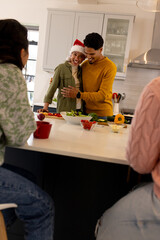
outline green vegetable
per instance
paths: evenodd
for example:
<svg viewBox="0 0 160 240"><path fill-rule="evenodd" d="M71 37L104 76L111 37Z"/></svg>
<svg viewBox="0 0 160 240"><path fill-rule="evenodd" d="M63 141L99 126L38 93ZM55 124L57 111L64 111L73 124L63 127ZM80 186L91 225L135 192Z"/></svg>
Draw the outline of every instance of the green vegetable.
<svg viewBox="0 0 160 240"><path fill-rule="evenodd" d="M106 122L108 120L102 119L98 119L98 122Z"/></svg>
<svg viewBox="0 0 160 240"><path fill-rule="evenodd" d="M78 112L73 110L70 111L72 112L66 112L66 115L69 116L76 116L83 117L87 117L89 115L83 115L82 112Z"/></svg>
<svg viewBox="0 0 160 240"><path fill-rule="evenodd" d="M124 123L128 124L128 119L127 121L125 118Z"/></svg>
<svg viewBox="0 0 160 240"><path fill-rule="evenodd" d="M113 122L115 117L113 116L107 116L107 120Z"/></svg>
<svg viewBox="0 0 160 240"><path fill-rule="evenodd" d="M55 98L51 101L56 102L57 102L57 98Z"/></svg>
<svg viewBox="0 0 160 240"><path fill-rule="evenodd" d="M98 121L98 115L95 113L89 113L88 115L92 117L91 121Z"/></svg>

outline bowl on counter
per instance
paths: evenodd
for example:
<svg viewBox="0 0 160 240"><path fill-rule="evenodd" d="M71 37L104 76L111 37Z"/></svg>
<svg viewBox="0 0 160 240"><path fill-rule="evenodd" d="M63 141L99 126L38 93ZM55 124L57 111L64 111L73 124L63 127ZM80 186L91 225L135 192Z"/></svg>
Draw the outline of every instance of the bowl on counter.
<svg viewBox="0 0 160 240"><path fill-rule="evenodd" d="M81 122L81 120L88 120L88 121L92 119L92 117L90 116L85 115L87 116L67 116L66 113L68 112L62 112L60 113L65 120L67 122L73 124L80 124Z"/></svg>
<svg viewBox="0 0 160 240"><path fill-rule="evenodd" d="M124 126L124 124L117 124L113 122L109 122L111 123L108 123L110 128L112 132L117 133L119 133Z"/></svg>
<svg viewBox="0 0 160 240"><path fill-rule="evenodd" d="M84 130L88 130L88 131L92 130L96 127L97 123L96 121L90 122L92 121L85 120L81 120L81 125Z"/></svg>

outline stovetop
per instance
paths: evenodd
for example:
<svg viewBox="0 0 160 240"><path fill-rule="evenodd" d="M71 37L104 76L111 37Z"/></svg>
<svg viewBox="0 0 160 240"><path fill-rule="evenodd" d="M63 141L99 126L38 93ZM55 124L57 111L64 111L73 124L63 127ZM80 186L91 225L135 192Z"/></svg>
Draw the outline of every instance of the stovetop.
<svg viewBox="0 0 160 240"><path fill-rule="evenodd" d="M124 116L128 123L129 124L131 124L132 120L134 116L134 109L127 109L123 108L122 110L121 108L121 112Z"/></svg>

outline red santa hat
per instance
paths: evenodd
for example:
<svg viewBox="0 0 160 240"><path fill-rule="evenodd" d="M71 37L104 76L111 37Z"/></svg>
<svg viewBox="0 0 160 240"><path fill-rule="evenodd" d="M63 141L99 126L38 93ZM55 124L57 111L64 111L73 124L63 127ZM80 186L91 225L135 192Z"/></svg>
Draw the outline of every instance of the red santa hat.
<svg viewBox="0 0 160 240"><path fill-rule="evenodd" d="M70 51L70 54L75 51L80 52L85 55L84 48L85 47L83 43L77 39L76 39Z"/></svg>

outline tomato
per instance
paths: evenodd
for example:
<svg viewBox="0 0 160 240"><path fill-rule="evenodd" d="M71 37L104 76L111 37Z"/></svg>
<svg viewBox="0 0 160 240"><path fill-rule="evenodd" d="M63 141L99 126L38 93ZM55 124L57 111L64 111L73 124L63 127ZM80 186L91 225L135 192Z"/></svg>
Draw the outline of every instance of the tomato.
<svg viewBox="0 0 160 240"><path fill-rule="evenodd" d="M53 113L48 113L48 116L53 116Z"/></svg>
<svg viewBox="0 0 160 240"><path fill-rule="evenodd" d="M84 129L90 130L92 126L93 125L97 122L95 121L91 122L87 120L81 120L81 122L83 126Z"/></svg>
<svg viewBox="0 0 160 240"><path fill-rule="evenodd" d="M53 116L60 117L61 117L63 116L59 113L54 113Z"/></svg>

